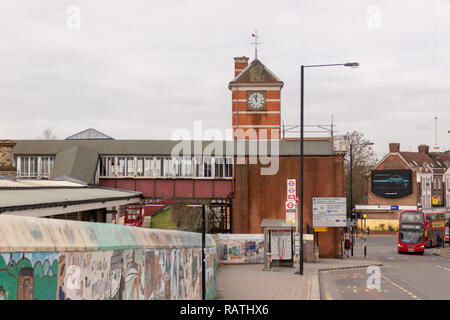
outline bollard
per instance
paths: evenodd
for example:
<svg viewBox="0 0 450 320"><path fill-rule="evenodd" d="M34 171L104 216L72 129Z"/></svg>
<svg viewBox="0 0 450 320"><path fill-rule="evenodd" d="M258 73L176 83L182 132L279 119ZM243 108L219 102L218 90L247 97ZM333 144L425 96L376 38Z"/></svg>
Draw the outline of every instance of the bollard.
<svg viewBox="0 0 450 320"><path fill-rule="evenodd" d="M366 237L364 240L364 257L367 258L367 254L366 241Z"/></svg>

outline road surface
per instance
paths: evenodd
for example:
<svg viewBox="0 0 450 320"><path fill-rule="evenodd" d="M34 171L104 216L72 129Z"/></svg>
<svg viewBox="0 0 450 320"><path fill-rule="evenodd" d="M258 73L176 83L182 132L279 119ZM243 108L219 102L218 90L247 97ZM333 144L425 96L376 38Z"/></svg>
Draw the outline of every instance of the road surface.
<svg viewBox="0 0 450 320"><path fill-rule="evenodd" d="M433 254L438 249L432 248L426 250L424 255L402 254L397 254L397 236L371 235L367 239L367 249L368 259L380 261L383 265L379 267L380 277L379 286L377 286L376 275L373 270L367 270L367 268L321 271L319 276L321 299L337 300L341 299L348 300L387 300L396 299L403 300L410 299L423 300L450 299L450 260ZM354 247L354 256L362 257L364 253L361 240Z"/></svg>

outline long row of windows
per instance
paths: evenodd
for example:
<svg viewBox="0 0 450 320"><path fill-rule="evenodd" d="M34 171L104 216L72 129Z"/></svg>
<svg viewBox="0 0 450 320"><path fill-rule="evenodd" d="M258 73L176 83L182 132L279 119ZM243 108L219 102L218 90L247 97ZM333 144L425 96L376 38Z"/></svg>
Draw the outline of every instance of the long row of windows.
<svg viewBox="0 0 450 320"><path fill-rule="evenodd" d="M154 157L119 157L105 156L100 158L99 171L100 177L131 176L130 177L187 177L206 178L232 178L232 172L233 158L227 158L200 157L188 158Z"/></svg>
<svg viewBox="0 0 450 320"><path fill-rule="evenodd" d="M55 156L21 156L14 158L14 165L17 169L17 176L24 178L48 178L55 161Z"/></svg>

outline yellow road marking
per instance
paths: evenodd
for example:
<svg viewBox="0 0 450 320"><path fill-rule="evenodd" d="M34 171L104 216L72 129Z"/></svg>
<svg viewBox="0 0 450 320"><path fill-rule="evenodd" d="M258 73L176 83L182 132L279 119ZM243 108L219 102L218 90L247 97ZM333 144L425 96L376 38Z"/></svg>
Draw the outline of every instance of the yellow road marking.
<svg viewBox="0 0 450 320"><path fill-rule="evenodd" d="M398 288L403 291L409 295L413 298L417 300L423 300L419 298L412 293L405 289L401 286L397 284L388 278L384 275L381 275L384 279L394 286Z"/></svg>

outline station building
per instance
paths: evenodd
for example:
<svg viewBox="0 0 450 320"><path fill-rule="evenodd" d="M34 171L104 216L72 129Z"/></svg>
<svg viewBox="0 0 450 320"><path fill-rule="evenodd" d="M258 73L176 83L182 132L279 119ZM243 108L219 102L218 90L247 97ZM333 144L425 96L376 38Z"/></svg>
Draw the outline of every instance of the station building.
<svg viewBox="0 0 450 320"><path fill-rule="evenodd" d="M119 190L90 185L85 182L66 176L60 176L57 180L21 178L17 174L12 151L16 143L10 140L0 140L0 215L28 216L32 217L109 223L120 215L120 210L132 204L141 202L141 193L127 190ZM43 159L39 158L38 165L40 166ZM49 165L48 170L54 167Z"/></svg>
<svg viewBox="0 0 450 320"><path fill-rule="evenodd" d="M213 204L216 211L210 212L211 224L219 224L218 232L263 234L261 224L264 219L286 219L287 178L300 181L300 139L282 139L280 134L281 126L281 91L284 83L260 61L256 59L249 63L247 57L236 57L235 62L234 78L228 85L231 95L231 106L234 140L222 141L123 140L115 139L92 128L71 136L63 140L16 140L13 148L14 160L13 166L17 169L17 179L54 179L66 176L92 185L141 193L146 204L170 200L174 203L202 203ZM313 233L312 222L312 197L344 197L344 151L337 149L332 136L327 138L305 139L304 148L304 233ZM342 228L328 228L327 232L321 233L319 247L321 257L341 257ZM301 192L297 187L297 197ZM180 214L190 214L185 210Z"/></svg>

